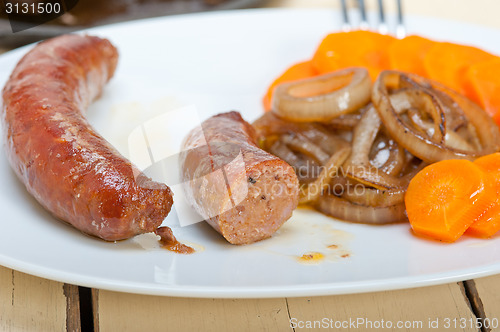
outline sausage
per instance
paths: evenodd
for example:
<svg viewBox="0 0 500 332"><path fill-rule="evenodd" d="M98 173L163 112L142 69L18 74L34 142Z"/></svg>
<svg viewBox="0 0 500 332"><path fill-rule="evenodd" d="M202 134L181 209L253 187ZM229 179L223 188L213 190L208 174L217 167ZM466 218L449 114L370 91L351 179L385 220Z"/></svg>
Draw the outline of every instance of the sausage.
<svg viewBox="0 0 500 332"><path fill-rule="evenodd" d="M282 160L260 149L256 143L256 132L250 124L243 120L240 114L234 111L213 116L202 123L200 127L193 129L184 140L180 156L181 176L186 197L198 213L231 244L247 244L270 237L292 214L298 203L298 180L292 167Z"/></svg>
<svg viewBox="0 0 500 332"><path fill-rule="evenodd" d="M116 67L118 58L117 50L109 41L92 36L64 35L38 44L21 59L12 73L3 90L2 120L7 157L16 174L36 200L56 217L67 222L83 232L110 241L125 239L140 233L151 232L158 228L169 212L173 203L171 191L166 185L154 182L145 176L90 126L84 115L84 111L90 102L101 94L104 85L112 77Z"/></svg>

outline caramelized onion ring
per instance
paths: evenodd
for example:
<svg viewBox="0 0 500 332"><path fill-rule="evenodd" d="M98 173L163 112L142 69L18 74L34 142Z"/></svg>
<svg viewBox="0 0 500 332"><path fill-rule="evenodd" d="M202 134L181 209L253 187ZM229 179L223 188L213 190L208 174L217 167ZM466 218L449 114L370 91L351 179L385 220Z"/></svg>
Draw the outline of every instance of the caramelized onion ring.
<svg viewBox="0 0 500 332"><path fill-rule="evenodd" d="M346 198L350 202L355 204L374 207L380 208L381 207L388 207L399 204L403 203L406 189L401 189L381 190L370 188L365 188L364 192L360 193L357 191L346 191L342 197Z"/></svg>
<svg viewBox="0 0 500 332"><path fill-rule="evenodd" d="M372 147L372 150L370 156L371 163L385 173L392 176L397 176L403 169L405 165L406 159L405 154L405 150L398 145L395 141L383 134L381 137L377 138ZM384 151L388 152L388 157L383 164L379 165L376 163L378 154ZM382 142L385 145L383 149L380 149L379 146ZM371 157L371 154L374 154L374 158Z"/></svg>
<svg viewBox="0 0 500 332"><path fill-rule="evenodd" d="M307 156L315 159L319 164L324 165L327 163L330 158L330 156L318 146L309 140L304 136L300 133L295 133L291 134L286 134L281 136L281 141L291 148L293 150L295 150Z"/></svg>
<svg viewBox="0 0 500 332"><path fill-rule="evenodd" d="M441 106L446 119L446 129L449 130L454 131L462 127L467 125L468 121L463 111L453 100L447 93L432 88L430 84L422 82L422 86L413 79L406 75L401 77L400 84L401 88L413 88L422 89L422 87L426 88L428 93L430 92L433 95L440 101L440 106Z"/></svg>
<svg viewBox="0 0 500 332"><path fill-rule="evenodd" d="M274 89L272 109L278 116L290 121L303 122L315 121L322 122L327 122L336 117L356 110L368 103L371 96L371 80L366 69L362 68L347 68L345 69L303 80L280 84Z"/></svg>
<svg viewBox="0 0 500 332"><path fill-rule="evenodd" d="M340 167L345 161L348 157L351 151L351 147L344 147L331 156L328 162L325 164L318 177L315 181L301 188L300 192L299 203L302 204L314 201L321 195L323 191L329 184L331 180L338 172Z"/></svg>
<svg viewBox="0 0 500 332"><path fill-rule="evenodd" d="M389 88L396 89L400 88L400 81L403 74L395 71L383 71L379 76L374 85L372 99L381 119L390 135L402 146L419 158L430 163L448 159L465 159L474 160L480 156L498 151L500 147L500 133L498 128L491 118L482 110L478 106L451 90L437 83L413 75L407 74L411 78L416 77L415 81L446 93L461 107L470 122L476 129L477 134L482 147L479 151L474 152L461 150L448 146L444 143L437 142L428 137L419 133L414 129L403 121L392 104L389 92Z"/></svg>
<svg viewBox="0 0 500 332"><path fill-rule="evenodd" d="M334 188L337 183L344 186L342 191L339 196L343 197L352 203L360 205L376 207L387 207L402 203L403 202L406 189L379 190L377 189L364 187L361 191L357 189L356 184L351 180L341 177L336 177L332 184Z"/></svg>
<svg viewBox="0 0 500 332"><path fill-rule="evenodd" d="M400 179L389 175L381 171L370 163L369 156L373 143L380 129L381 125L380 117L374 107L370 107L365 113L356 127L355 126L352 147L352 154L342 167L345 175L364 184L381 190L398 188L402 188L406 186L406 182L404 182Z"/></svg>
<svg viewBox="0 0 500 332"><path fill-rule="evenodd" d="M298 155L288 148L289 147L280 140L276 140L273 145L269 148L269 152L284 160L293 167L298 177L301 184L308 183L315 180L321 171L320 167L315 161Z"/></svg>
<svg viewBox="0 0 500 332"><path fill-rule="evenodd" d="M352 112L354 113L350 113L339 116L334 118L325 124L329 127L336 129L352 130L357 124L361 118L362 114L361 112Z"/></svg>
<svg viewBox="0 0 500 332"><path fill-rule="evenodd" d="M474 151L474 149L467 141L454 131L447 131L444 137L444 141L446 145L452 148L459 149L465 151ZM421 130L422 132L426 132L428 136L433 136L435 128L432 124L427 121L423 121L419 113L412 109L408 111L408 113L410 119L416 128Z"/></svg>
<svg viewBox="0 0 500 332"><path fill-rule="evenodd" d="M255 129L256 129L258 141L261 148L266 149L273 144L268 139L273 136L278 137L285 134L296 133L303 133L306 137L315 142L326 139L330 141L334 140L333 144L337 144L337 140L341 140L331 133L320 124L316 123L302 122L291 122L280 118L272 112L266 112L252 124ZM323 142L318 146L322 146L330 142ZM316 134L317 137L313 138L312 134ZM330 150L329 148L324 151Z"/></svg>
<svg viewBox="0 0 500 332"><path fill-rule="evenodd" d="M318 200L314 203L316 208L323 213L339 219L358 223L377 224L386 224L406 221L405 207L404 203L397 204L387 207L377 207L358 205L350 202L342 198L330 194L320 196Z"/></svg>
<svg viewBox="0 0 500 332"><path fill-rule="evenodd" d="M395 93L390 96L391 103L397 114L399 114L407 110L412 110L420 114L422 113L430 115L434 122L431 138L435 141L442 143L444 142L444 138L446 134L446 119L439 100L434 96L423 89L413 88L411 89L405 89Z"/></svg>

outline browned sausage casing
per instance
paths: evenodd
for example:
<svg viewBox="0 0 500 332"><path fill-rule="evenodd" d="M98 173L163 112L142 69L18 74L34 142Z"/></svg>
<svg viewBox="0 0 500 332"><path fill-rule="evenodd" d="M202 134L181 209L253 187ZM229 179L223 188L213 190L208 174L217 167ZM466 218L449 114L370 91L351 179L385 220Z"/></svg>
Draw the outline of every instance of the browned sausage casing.
<svg viewBox="0 0 500 332"><path fill-rule="evenodd" d="M236 112L229 112L214 116L203 122L201 126L190 132L183 145L180 161L182 177L187 198L199 214L229 242L233 244L247 244L270 237L292 214L298 203L298 180L292 167L282 160L257 147L255 129Z"/></svg>
<svg viewBox="0 0 500 332"><path fill-rule="evenodd" d="M147 178L92 128L85 118L84 111L90 102L100 94L104 85L112 76L116 67L118 56L117 50L109 41L95 37L75 35L65 35L37 44L17 65L3 90L3 122L7 156L13 169L32 195L48 210L56 216L84 232L110 241L124 239L140 233L155 231L169 212L172 204L172 193L166 185L154 182Z"/></svg>

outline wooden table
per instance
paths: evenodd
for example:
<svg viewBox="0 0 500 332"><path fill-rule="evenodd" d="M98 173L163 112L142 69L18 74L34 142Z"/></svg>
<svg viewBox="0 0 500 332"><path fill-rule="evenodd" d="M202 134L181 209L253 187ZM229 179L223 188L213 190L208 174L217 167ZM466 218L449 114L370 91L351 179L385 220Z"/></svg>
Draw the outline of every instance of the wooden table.
<svg viewBox="0 0 500 332"><path fill-rule="evenodd" d="M284 331L301 330L291 326L291 322L297 324L328 318L344 324L346 330L357 330L345 324L358 319L370 321L375 325L382 320L393 323L394 327L386 330L429 331L489 331L472 327L469 323L477 318L500 319L500 275L468 281L423 288L363 294L304 298L249 299L192 299L135 295L81 287L48 280L0 267L0 331L121 331ZM453 19L500 28L500 0L406 0L405 12ZM337 0L270 0L268 7L320 7L331 8L337 4ZM439 320L439 328L433 330L428 324ZM398 322L406 323L408 328L396 329ZM461 319L467 319L467 327L460 328ZM450 328L444 329L446 322L450 323ZM395 7L388 6L390 11Z"/></svg>

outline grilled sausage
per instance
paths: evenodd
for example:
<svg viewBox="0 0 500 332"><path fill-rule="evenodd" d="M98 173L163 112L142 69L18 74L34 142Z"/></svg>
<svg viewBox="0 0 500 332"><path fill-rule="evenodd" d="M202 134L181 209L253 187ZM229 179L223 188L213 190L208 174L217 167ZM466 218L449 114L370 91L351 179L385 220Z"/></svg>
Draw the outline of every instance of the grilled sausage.
<svg viewBox="0 0 500 332"><path fill-rule="evenodd" d="M192 130L184 142L180 159L181 174L187 198L199 214L231 244L247 244L270 237L292 214L298 203L298 180L292 167L282 160L257 147L255 130L236 112L229 112L214 116L203 122L201 126Z"/></svg>
<svg viewBox="0 0 500 332"><path fill-rule="evenodd" d="M102 88L115 72L118 56L117 50L109 41L91 36L65 35L38 44L18 63L4 88L2 110L6 152L10 163L16 174L36 200L54 215L84 232L110 241L124 239L140 233L151 232L158 228L169 212L172 204L172 193L166 185L151 181L117 151L89 125L83 113L90 102L101 94Z"/></svg>

